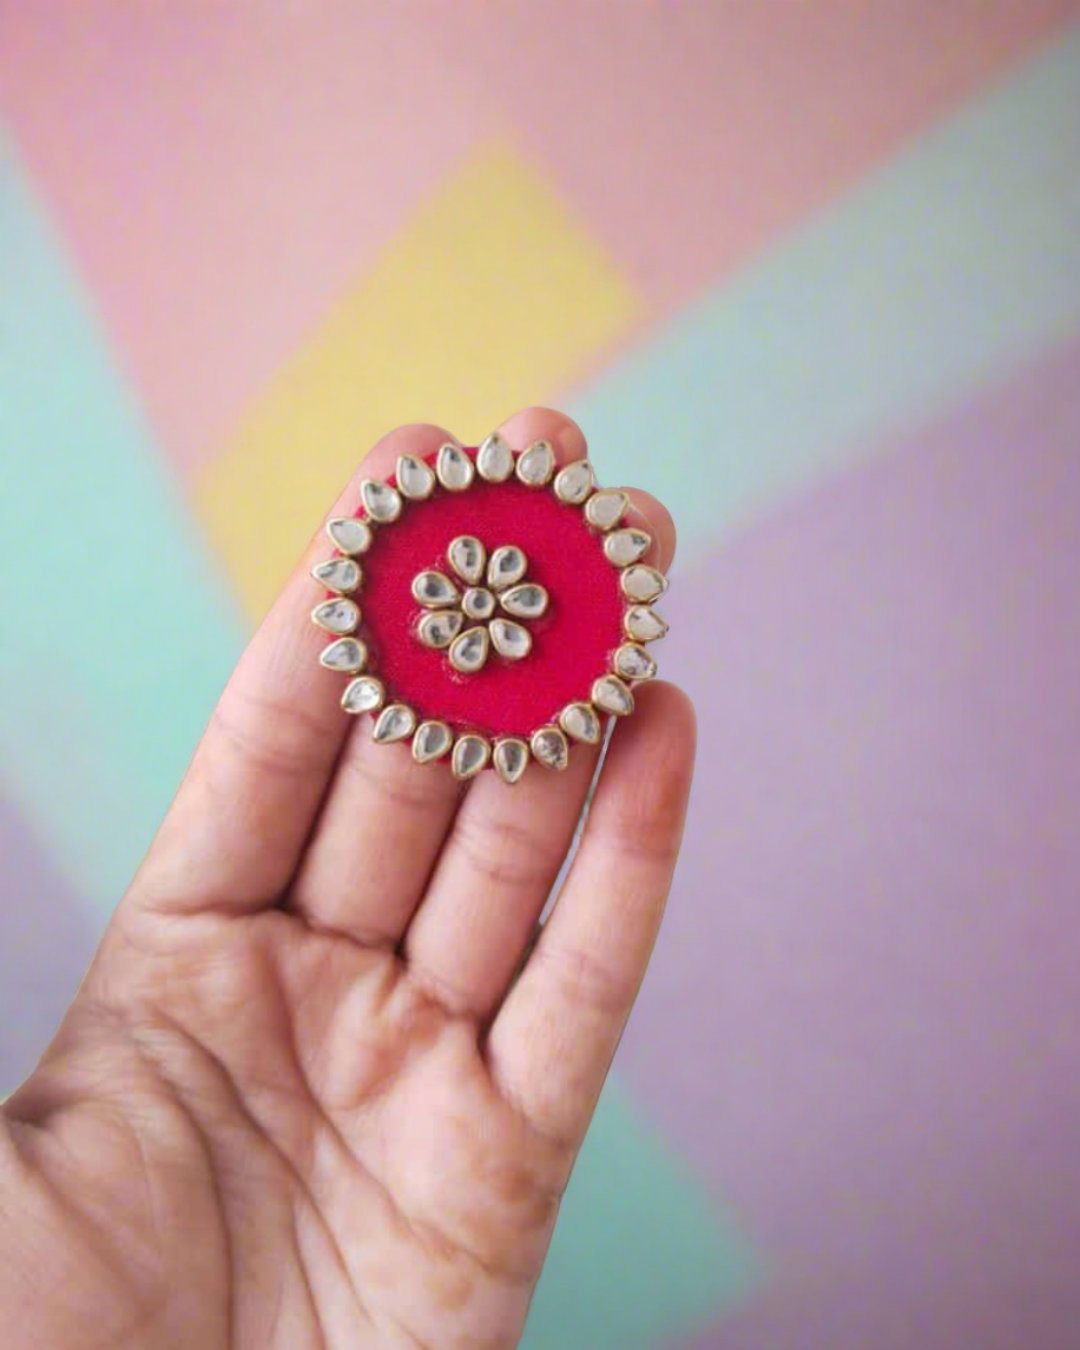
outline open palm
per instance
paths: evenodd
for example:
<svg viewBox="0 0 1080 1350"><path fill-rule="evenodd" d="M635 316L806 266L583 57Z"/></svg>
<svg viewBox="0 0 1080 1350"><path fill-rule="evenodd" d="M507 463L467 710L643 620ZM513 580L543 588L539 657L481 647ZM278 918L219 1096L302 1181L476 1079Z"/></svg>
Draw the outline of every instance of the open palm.
<svg viewBox="0 0 1080 1350"><path fill-rule="evenodd" d="M638 712L613 737L578 851L553 914L523 966L544 903L568 853L597 760L583 745L564 775L534 768L512 789L486 773L465 790L443 769L416 766L407 753L373 746L368 728L339 712L340 685L316 664L309 566L325 549L316 543L241 659L166 819L58 1036L30 1081L5 1104L0 1147L0 1266L13 1273L0 1289L0 1343L12 1347L153 1347L157 1350L503 1349L517 1344L564 1189L656 935L680 839L693 755L693 713L670 685L643 689ZM565 463L586 453L579 429L556 413L532 409L503 428L513 445L546 437ZM441 429L416 425L393 432L367 458L363 476L389 474L400 452L427 455L447 438ZM656 540L654 561L666 568L675 543L669 517L650 497L633 495ZM354 482L334 509L352 513L359 495Z"/></svg>

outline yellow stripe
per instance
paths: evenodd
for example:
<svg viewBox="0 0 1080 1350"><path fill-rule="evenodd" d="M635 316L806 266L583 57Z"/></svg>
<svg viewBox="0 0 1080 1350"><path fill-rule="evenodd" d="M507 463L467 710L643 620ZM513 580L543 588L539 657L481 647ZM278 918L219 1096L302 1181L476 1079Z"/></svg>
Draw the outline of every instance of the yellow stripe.
<svg viewBox="0 0 1080 1350"><path fill-rule="evenodd" d="M506 146L489 146L467 162L391 241L374 268L349 290L251 408L241 427L196 485L195 505L212 544L218 550L252 619L261 618L318 520L371 443L397 423L422 420L445 426L465 441L474 442L517 408L547 398L642 316L645 304L620 276L608 256L569 214L548 183Z"/></svg>

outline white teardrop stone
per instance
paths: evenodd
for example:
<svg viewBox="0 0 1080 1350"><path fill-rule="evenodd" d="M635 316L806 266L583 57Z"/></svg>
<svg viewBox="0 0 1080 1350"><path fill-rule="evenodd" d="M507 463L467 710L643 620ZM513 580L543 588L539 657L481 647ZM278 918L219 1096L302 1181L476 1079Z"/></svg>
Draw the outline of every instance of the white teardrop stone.
<svg viewBox="0 0 1080 1350"><path fill-rule="evenodd" d="M357 715L374 711L381 707L385 697L385 690L381 681L371 676L362 676L351 681L344 691L341 702L342 707L346 712Z"/></svg>
<svg viewBox="0 0 1080 1350"><path fill-rule="evenodd" d="M420 763L426 763L439 758L448 752L452 743L453 737L450 727L439 721L424 721L417 729L412 742L412 751L414 759Z"/></svg>
<svg viewBox="0 0 1080 1350"><path fill-rule="evenodd" d="M497 742L494 748L493 759L495 770L503 781L509 784L516 783L522 776L528 764L529 750L526 742L516 738L506 738Z"/></svg>
<svg viewBox="0 0 1080 1350"><path fill-rule="evenodd" d="M424 646L435 649L447 648L461 630L465 618L459 610L441 610L428 613L422 616L417 626L417 635Z"/></svg>
<svg viewBox="0 0 1080 1350"><path fill-rule="evenodd" d="M629 715L634 710L634 699L630 689L616 676L604 676L594 682L592 690L592 702L606 712L619 716Z"/></svg>
<svg viewBox="0 0 1080 1350"><path fill-rule="evenodd" d="M347 637L339 639L325 647L319 658L321 664L328 669L340 672L359 672L364 666L367 659L367 650L365 644L356 638Z"/></svg>
<svg viewBox="0 0 1080 1350"><path fill-rule="evenodd" d="M532 646L532 638L528 630L514 621L496 617L490 624L490 635L492 645L501 656L511 660L519 660L527 656Z"/></svg>
<svg viewBox="0 0 1080 1350"><path fill-rule="evenodd" d="M546 612L549 602L548 593L544 587L531 583L524 583L512 587L503 593L500 598L501 607L508 613L519 618L533 619L541 616Z"/></svg>
<svg viewBox="0 0 1080 1350"><path fill-rule="evenodd" d="M483 621L489 619L494 612L497 602L493 594L485 588L471 587L465 593L462 599L462 608L464 612L470 619Z"/></svg>
<svg viewBox="0 0 1080 1350"><path fill-rule="evenodd" d="M519 582L525 574L528 565L526 556L521 549L511 545L498 547L492 555L488 565L487 582L497 591L501 591Z"/></svg>
<svg viewBox="0 0 1080 1350"><path fill-rule="evenodd" d="M506 481L514 471L513 453L509 445L499 433L493 433L480 446L477 454L476 467L481 477L489 482L500 483Z"/></svg>
<svg viewBox="0 0 1080 1350"><path fill-rule="evenodd" d="M349 555L361 554L367 551L372 541L372 533L369 525L364 521L355 517L334 518L327 523L326 530L331 540L342 553Z"/></svg>
<svg viewBox="0 0 1080 1350"><path fill-rule="evenodd" d="M436 472L440 483L449 491L461 491L469 487L473 480L475 469L472 460L460 446L448 443L440 449L436 463Z"/></svg>
<svg viewBox="0 0 1080 1350"><path fill-rule="evenodd" d="M657 674L657 663L645 648L635 643L628 643L620 647L615 653L613 663L616 674L627 680L640 681L652 679Z"/></svg>
<svg viewBox="0 0 1080 1350"><path fill-rule="evenodd" d="M519 480L528 486L537 487L545 485L551 479L555 466L555 458L551 445L544 441L537 441L519 456L516 467L516 473Z"/></svg>
<svg viewBox="0 0 1080 1350"><path fill-rule="evenodd" d="M417 602L427 608L438 608L456 604L460 597L458 589L450 579L438 571L428 570L417 575L412 582L412 595Z"/></svg>
<svg viewBox="0 0 1080 1350"><path fill-rule="evenodd" d="M629 608L624 615L624 628L628 636L637 642L649 642L663 638L668 631L668 625L663 618L647 605L636 605Z"/></svg>
<svg viewBox="0 0 1080 1350"><path fill-rule="evenodd" d="M486 662L489 650L489 638L487 630L481 627L475 627L469 629L455 638L451 644L449 652L451 664L462 673L473 673L481 669Z"/></svg>
<svg viewBox="0 0 1080 1350"><path fill-rule="evenodd" d="M312 619L319 627L336 634L349 634L356 628L360 620L360 610L353 601L345 599L327 600L312 610Z"/></svg>
<svg viewBox="0 0 1080 1350"><path fill-rule="evenodd" d="M491 755L491 747L485 738L471 733L461 736L454 745L452 759L452 771L458 779L468 779L473 777L485 768Z"/></svg>
<svg viewBox="0 0 1080 1350"><path fill-rule="evenodd" d="M590 704L579 702L568 705L560 714L559 721L562 728L568 735L577 740L592 744L597 744L601 740L602 730L600 720Z"/></svg>
<svg viewBox="0 0 1080 1350"><path fill-rule="evenodd" d="M592 468L588 461L583 459L570 464L561 469L555 477L554 490L557 497L567 504L580 505L591 495L595 484Z"/></svg>
<svg viewBox="0 0 1080 1350"><path fill-rule="evenodd" d="M558 727L548 726L540 729L533 734L530 744L533 756L545 767L557 770L565 770L569 763L569 746L565 735Z"/></svg>
<svg viewBox="0 0 1080 1350"><path fill-rule="evenodd" d="M609 561L620 567L625 567L640 560L647 553L652 541L651 536L644 531L632 527L613 531L604 540L604 551Z"/></svg>
<svg viewBox="0 0 1080 1350"><path fill-rule="evenodd" d="M370 518L379 523L392 523L400 516L402 508L402 497L396 489L388 484L372 480L364 480L361 484L361 497L366 511Z"/></svg>
<svg viewBox="0 0 1080 1350"><path fill-rule="evenodd" d="M416 725L416 716L412 709L402 704L391 704L384 708L376 721L373 731L373 740L384 744L403 740L412 735Z"/></svg>
<svg viewBox="0 0 1080 1350"><path fill-rule="evenodd" d="M359 586L362 576L359 564L350 557L331 559L315 565L312 570L312 575L329 589L342 593L352 592Z"/></svg>
<svg viewBox="0 0 1080 1350"><path fill-rule="evenodd" d="M397 461L396 476L397 485L402 495L411 500L423 500L430 496L434 489L436 481L435 472L423 460L411 455L401 455Z"/></svg>
<svg viewBox="0 0 1080 1350"><path fill-rule="evenodd" d="M472 536L459 536L451 542L447 551L447 556L452 568L460 578L470 585L474 585L482 579L486 561L486 552L481 541Z"/></svg>
<svg viewBox="0 0 1080 1350"><path fill-rule="evenodd" d="M622 518L629 509L630 503L626 493L618 490L608 489L596 493L589 498L585 505L584 512L587 521L596 528L603 531L613 528Z"/></svg>
<svg viewBox="0 0 1080 1350"><path fill-rule="evenodd" d="M651 567L639 563L625 568L620 577L620 586L627 599L637 602L649 602L657 598L666 591L668 583L663 574Z"/></svg>

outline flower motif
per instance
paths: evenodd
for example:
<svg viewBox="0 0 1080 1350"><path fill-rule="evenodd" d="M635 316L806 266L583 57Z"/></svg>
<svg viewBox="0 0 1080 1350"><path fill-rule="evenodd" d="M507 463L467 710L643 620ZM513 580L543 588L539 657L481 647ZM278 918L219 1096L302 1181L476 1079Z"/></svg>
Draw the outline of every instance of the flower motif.
<svg viewBox="0 0 1080 1350"><path fill-rule="evenodd" d="M457 581L437 570L424 570L413 579L412 595L426 611L417 624L416 637L425 647L447 651L452 666L461 673L471 674L483 669L491 650L511 661L522 660L532 649L532 634L519 620L540 618L548 609L549 599L546 588L526 580L528 561L523 550L513 544L497 547L489 558L482 542L472 535L456 537L447 548L447 562Z"/></svg>

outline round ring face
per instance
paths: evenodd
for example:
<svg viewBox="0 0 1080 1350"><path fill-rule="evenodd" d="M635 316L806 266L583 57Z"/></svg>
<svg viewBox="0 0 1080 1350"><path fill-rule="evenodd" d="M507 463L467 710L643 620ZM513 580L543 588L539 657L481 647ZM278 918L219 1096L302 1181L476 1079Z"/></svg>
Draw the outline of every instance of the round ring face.
<svg viewBox="0 0 1080 1350"><path fill-rule="evenodd" d="M404 458L387 484L363 483L361 512L327 526L340 554L312 570L331 592L311 616L334 639L321 655L322 664L352 677L342 700L347 712L375 714L375 740L409 740L419 762L448 761L457 776L466 779L491 764L508 783L518 780L530 758L553 770L566 767L574 740L596 742L606 714L625 715L633 710L632 684L655 674L655 663L643 645L667 631L651 604L667 583L642 561L652 540L641 530L621 526L629 502L621 492L597 490L586 461L556 472L549 447L539 443L515 455L495 436L477 451L446 447L425 461Z"/></svg>
<svg viewBox="0 0 1080 1350"><path fill-rule="evenodd" d="M593 679L609 670L611 652L620 645L623 607L617 570L606 560L595 535L585 526L580 509L560 503L551 491L530 489L515 480L501 484L478 482L465 492L440 494L407 507L398 523L379 532L367 557L361 604L371 663L395 698L415 708L423 717L448 722L455 731L473 730L489 737L504 735L528 739L537 728L553 720L565 704L587 695ZM531 651L520 660L507 660L492 649L480 669L470 674L456 670L446 649L430 649L415 634L425 612L412 596L413 579L428 568L450 577L463 595L467 589L447 561L448 545L462 535L479 539L489 559L499 547L518 546L528 561L525 581L544 586L550 600L546 611L540 618L515 620L532 635ZM461 630L492 628L494 622L465 619ZM460 604L445 607L451 613L460 612Z"/></svg>

